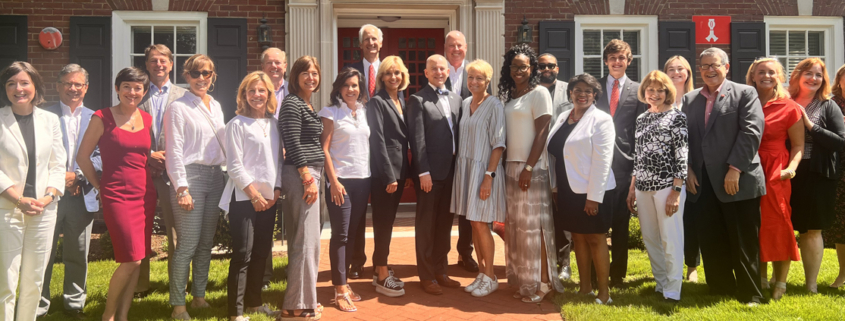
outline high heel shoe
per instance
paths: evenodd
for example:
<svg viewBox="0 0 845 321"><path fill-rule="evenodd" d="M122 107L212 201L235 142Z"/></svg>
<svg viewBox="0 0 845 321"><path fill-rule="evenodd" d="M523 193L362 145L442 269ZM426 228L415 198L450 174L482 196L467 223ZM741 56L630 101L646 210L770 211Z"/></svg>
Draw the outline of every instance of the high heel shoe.
<svg viewBox="0 0 845 321"><path fill-rule="evenodd" d="M540 285L539 292L543 294L539 295L535 293L530 295L531 296L524 297L522 298L522 302L527 303L540 303L549 292L551 292L551 287L550 283L540 283Z"/></svg>

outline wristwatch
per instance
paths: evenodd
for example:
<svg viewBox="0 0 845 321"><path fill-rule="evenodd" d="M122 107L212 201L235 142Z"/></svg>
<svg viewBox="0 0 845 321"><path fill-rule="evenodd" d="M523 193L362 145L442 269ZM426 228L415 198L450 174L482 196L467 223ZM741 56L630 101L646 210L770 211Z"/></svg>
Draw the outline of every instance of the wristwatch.
<svg viewBox="0 0 845 321"><path fill-rule="evenodd" d="M682 190L682 186L672 186L672 189L677 192L681 192Z"/></svg>
<svg viewBox="0 0 845 321"><path fill-rule="evenodd" d="M532 172L533 168L531 165L527 165L527 163L524 168L526 171L531 172Z"/></svg>
<svg viewBox="0 0 845 321"><path fill-rule="evenodd" d="M490 178L495 178L496 174L495 172L487 171L486 170L485 175L488 175L492 177Z"/></svg>
<svg viewBox="0 0 845 321"><path fill-rule="evenodd" d="M51 198L51 202L49 203L55 202L60 200L60 197L56 194L51 191L51 192L46 193L45 196L50 196Z"/></svg>

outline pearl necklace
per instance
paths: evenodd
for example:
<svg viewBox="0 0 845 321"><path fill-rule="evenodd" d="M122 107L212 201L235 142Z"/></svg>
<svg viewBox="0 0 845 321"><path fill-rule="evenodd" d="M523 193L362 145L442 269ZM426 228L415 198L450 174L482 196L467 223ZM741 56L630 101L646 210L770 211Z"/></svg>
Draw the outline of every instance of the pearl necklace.
<svg viewBox="0 0 845 321"><path fill-rule="evenodd" d="M264 134L264 137L267 137L268 135L266 128L269 127L262 123L262 119L257 119L257 121L259 125L262 129L262 133Z"/></svg>

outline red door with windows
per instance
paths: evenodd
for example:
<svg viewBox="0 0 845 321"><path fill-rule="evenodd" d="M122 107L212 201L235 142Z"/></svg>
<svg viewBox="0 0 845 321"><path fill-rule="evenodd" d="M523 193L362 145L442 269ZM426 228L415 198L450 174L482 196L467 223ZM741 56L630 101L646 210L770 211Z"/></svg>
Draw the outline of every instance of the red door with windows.
<svg viewBox="0 0 845 321"><path fill-rule="evenodd" d="M393 55L399 56L405 64L409 72L409 86L404 92L406 100L414 93L427 84L427 80L424 74L426 58L435 54L444 54L445 33L444 29L429 28L425 29L399 29L383 28L384 37L380 57L382 58ZM358 32L358 28L338 28L338 60L339 70L345 66L359 61L363 59L360 47ZM416 202L415 192L412 186L404 190L401 202L406 203Z"/></svg>

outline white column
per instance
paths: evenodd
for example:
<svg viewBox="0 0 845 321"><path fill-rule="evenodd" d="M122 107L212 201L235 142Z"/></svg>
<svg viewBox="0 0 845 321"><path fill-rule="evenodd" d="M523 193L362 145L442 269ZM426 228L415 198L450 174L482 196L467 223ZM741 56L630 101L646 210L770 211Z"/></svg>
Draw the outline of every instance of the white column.
<svg viewBox="0 0 845 321"><path fill-rule="evenodd" d="M498 82L502 65L502 56L505 50L504 33L505 24L504 19L504 0L476 0L475 13L475 55L476 58L485 60L493 66L493 76L491 82L494 95L497 94Z"/></svg>
<svg viewBox="0 0 845 321"><path fill-rule="evenodd" d="M307 55L317 57L322 68L324 63L321 59L320 50L320 30L319 26L320 20L317 0L288 0L288 13L286 19L287 23L287 40L285 45L289 66L292 67L293 63L300 57ZM321 74L321 91L331 87L331 79L327 85ZM311 102L315 106L321 106L320 101L320 95L314 95ZM288 79L291 81L296 81L296 75L289 75Z"/></svg>

